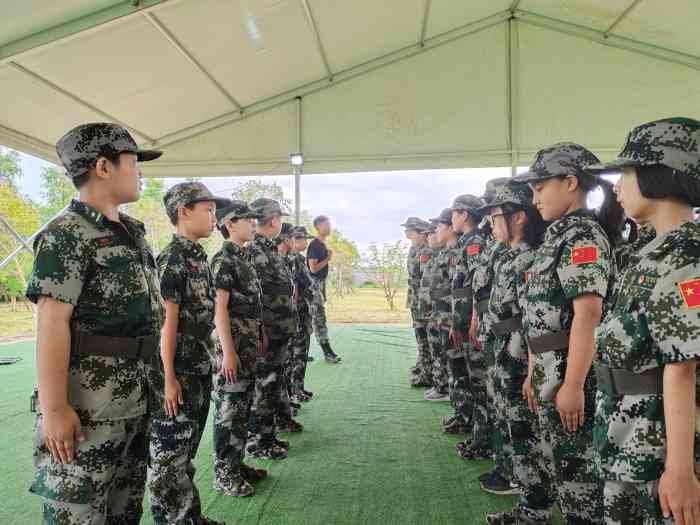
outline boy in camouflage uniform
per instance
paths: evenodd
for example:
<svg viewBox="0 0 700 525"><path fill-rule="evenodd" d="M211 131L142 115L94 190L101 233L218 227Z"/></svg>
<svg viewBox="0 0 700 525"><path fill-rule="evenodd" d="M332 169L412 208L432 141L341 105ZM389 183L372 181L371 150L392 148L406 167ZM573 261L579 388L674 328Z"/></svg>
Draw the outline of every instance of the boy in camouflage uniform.
<svg viewBox="0 0 700 525"><path fill-rule="evenodd" d="M263 308L263 351L257 361L255 393L255 412L257 423L255 443L249 450L257 457L267 459L283 459L287 457L288 444L277 439L275 424L275 415L281 394L280 390L283 386L282 376L289 349L289 344L298 329L294 301L294 284L288 266L283 257L279 254L275 240L280 234L282 226L281 216L287 215L278 202L267 198L259 198L251 203L251 208L262 217L257 221L257 232L254 239L249 246L250 257L261 283ZM286 423L280 420L282 426Z"/></svg>
<svg viewBox="0 0 700 525"><path fill-rule="evenodd" d="M540 446L550 474L558 482L558 501L564 517L570 523L603 523L602 484L595 472L593 462L592 432L595 397L595 379L590 366L594 351L594 332L601 316L603 301L608 295L614 271L613 253L609 238L600 221L586 206L586 195L594 186L594 179L583 171L584 166L598 161L594 154L582 146L572 143L560 143L539 151L530 171L515 178L518 182L530 184L534 194L534 201L543 218L552 222L546 232L544 242L537 251L530 273L523 302L523 325L531 356L530 389L523 389L537 408L540 433Z"/></svg>
<svg viewBox="0 0 700 525"><path fill-rule="evenodd" d="M597 396L594 428L597 468L604 481L605 522L611 524L700 524L700 411L697 406L700 382L697 370L700 330L700 226L694 220L692 207L700 205L700 120L671 118L640 125L631 132L618 159L608 164L587 167L592 172L624 171L614 188L628 215L658 234L640 252L632 253L625 273L616 283L616 300L597 332Z"/></svg>
<svg viewBox="0 0 700 525"><path fill-rule="evenodd" d="M221 249L211 260L217 299L215 321L220 343L217 347L213 380L213 398L215 403L214 422L214 489L230 496L244 497L254 493L251 483L267 478L267 472L247 466L243 463L247 438L248 422L254 394L257 361L262 345L262 292L257 274L244 243L254 240L254 220L260 218L244 201L236 200L217 210L217 223L222 236L226 239Z"/></svg>
<svg viewBox="0 0 700 525"><path fill-rule="evenodd" d="M35 425L33 453L36 471L30 491L43 498L43 522L47 524L75 525L87 523L139 524L146 478L147 450L147 366L157 353L159 332L163 321L163 305L155 260L146 242L144 225L117 210L120 205L139 200L140 174L137 162L157 159L161 152L140 150L126 130L110 123L83 124L64 134L55 147L68 176L80 192L80 201L76 200L38 235L34 244L35 261L26 296L38 306L37 365L40 406Z"/></svg>
<svg viewBox="0 0 700 525"><path fill-rule="evenodd" d="M417 344L417 359L416 364L411 370L411 387L431 387L430 372L432 368L430 364L430 350L427 338L427 325L425 320L418 318L416 310L417 300L417 291L420 284L421 272L420 255L426 245L426 230L431 226L428 222L416 217L410 217L401 225L405 230L405 236L411 243L407 258L407 270L408 282L406 306L411 313L412 321Z"/></svg>
<svg viewBox="0 0 700 525"><path fill-rule="evenodd" d="M154 368L151 378L153 401L151 408L149 481L151 508L156 524L196 525L205 521L201 514L201 504L197 488L194 483L195 468L193 462L199 446L209 412L211 389L211 358L214 346L212 337L215 300L213 278L201 240L209 237L214 230L216 206L228 201L214 197L206 186L198 182L185 182L173 186L163 198L167 214L176 231L172 240L158 256L157 261L160 273L161 293L165 303L165 320L161 336L161 364Z"/></svg>

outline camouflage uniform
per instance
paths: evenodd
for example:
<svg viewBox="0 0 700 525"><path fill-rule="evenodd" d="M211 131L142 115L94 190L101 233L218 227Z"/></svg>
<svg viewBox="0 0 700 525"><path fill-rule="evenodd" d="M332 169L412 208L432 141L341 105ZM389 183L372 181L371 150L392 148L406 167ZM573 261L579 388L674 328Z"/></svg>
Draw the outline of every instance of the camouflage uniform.
<svg viewBox="0 0 700 525"><path fill-rule="evenodd" d="M256 381L256 370L262 325L262 292L257 274L247 249L227 240L212 260L215 287L229 292L228 312L231 334L240 363L235 383L227 382L222 370L224 356L222 347L217 344L213 381L214 385L213 398L215 403L214 424L214 468L215 486L236 495L245 478L243 468L248 425ZM230 210L222 210L217 218L220 226L232 219L248 218L253 216L244 202L233 202Z"/></svg>
<svg viewBox="0 0 700 525"><path fill-rule="evenodd" d="M293 297L294 285L287 265L283 257L278 253L275 241L257 234L249 247L251 260L259 278L262 287L263 319L264 330L268 339L268 347L258 359L257 366L255 392L255 411L257 422L256 438L259 449L266 450L275 444L276 436L274 416L281 396L280 390L283 386L283 378L284 364L287 360L290 340L296 334L297 326L296 312ZM258 199L250 205L255 211L266 217L273 213L282 213L279 204L269 199Z"/></svg>
<svg viewBox="0 0 700 525"><path fill-rule="evenodd" d="M555 396L564 380L567 364L568 335L573 319L573 302L577 297L593 294L606 299L614 270L614 258L607 236L591 212L581 209L564 216L550 225L532 266L523 303L523 324L529 348L533 355L532 388L539 407L540 445L551 475L556 477L558 484L558 501L565 519L575 523L602 523L602 486L593 469L592 427L595 397L595 378L591 370L587 376L584 388L586 418L583 425L574 433L565 430L555 406ZM515 178L522 182L533 182L566 175L581 176L583 166L597 160L594 155L581 146L570 143L562 143L540 151L530 171Z"/></svg>
<svg viewBox="0 0 700 525"><path fill-rule="evenodd" d="M307 266L306 258L300 253L295 253L290 256L293 261L294 270L293 274L297 291L297 308L299 323L297 332L292 341L292 359L289 379L292 395L304 394L304 382L313 328L311 309L311 304L313 300L313 281ZM303 233L299 228L292 234L296 238L304 235L305 229Z"/></svg>
<svg viewBox="0 0 700 525"><path fill-rule="evenodd" d="M163 321L163 308L155 260L145 240L145 229L141 223L123 214L119 215L119 223L111 222L97 210L81 202L72 201L68 209L44 228L34 242L35 260L26 295L34 303L44 296L74 306L70 322L71 346L68 374L68 401L79 417L86 440L75 443L74 461L65 465L55 461L44 443L44 420L40 406L34 429L33 454L36 471L30 491L43 498L43 522L49 524L117 523L134 524L140 522L146 477L147 449L147 363L157 352L159 332ZM111 124L87 124L71 130L57 143L57 151L71 179L87 173L98 157L106 153L132 152L142 161L157 158L157 152L141 152L126 130Z"/></svg>
<svg viewBox="0 0 700 525"><path fill-rule="evenodd" d="M522 302L531 266L535 257L535 250L523 240L518 246L506 248L494 263L492 291L489 298L488 311L493 338L494 366L494 399L496 422L507 436L503 444L505 455L511 458L514 478L520 483L522 489L519 503L509 514L526 520L530 523L549 523L551 519L551 507L554 502L554 489L538 446L539 438L536 415L531 411L522 395L522 387L528 373L528 350L522 327ZM483 211L488 212L494 207L512 203L522 209L532 205L532 193L526 185L505 184L496 189L496 196ZM490 515L489 523L504 523L494 520Z"/></svg>
<svg viewBox="0 0 700 525"><path fill-rule="evenodd" d="M643 249L632 254L625 273L616 283L616 300L597 332L597 363L598 385L594 429L597 468L605 482L604 495L606 524L650 524L675 523L672 519L663 519L658 500L658 481L664 471L667 452L663 385L664 365L700 359L697 342L700 337L700 318L697 298L700 285L700 224L688 222L673 229L648 243ZM643 125L632 131L619 158L611 164L593 166L598 171L629 165L663 164L688 177L700 179L700 122L687 119L668 119ZM694 455L696 477L700 472L700 407L695 416ZM700 397L700 379L696 379L696 402Z"/></svg>

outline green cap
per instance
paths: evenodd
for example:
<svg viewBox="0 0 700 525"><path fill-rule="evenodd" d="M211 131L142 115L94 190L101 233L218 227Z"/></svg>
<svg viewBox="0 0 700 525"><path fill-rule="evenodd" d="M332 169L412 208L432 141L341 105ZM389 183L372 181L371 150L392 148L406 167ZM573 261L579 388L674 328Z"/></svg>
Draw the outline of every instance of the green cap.
<svg viewBox="0 0 700 525"><path fill-rule="evenodd" d="M431 222L437 225L437 224L441 223L445 224L452 225L452 208L444 208L436 218L431 219Z"/></svg>
<svg viewBox="0 0 700 525"><path fill-rule="evenodd" d="M168 190L163 199L166 210L169 217L173 217L177 215L178 208L199 202L211 201L215 202L217 208L228 205L230 200L225 198L217 197L201 182L184 182L175 185Z"/></svg>
<svg viewBox="0 0 700 525"><path fill-rule="evenodd" d="M299 239L312 239L315 237L310 234L305 226L297 226L293 228L293 229L291 234L292 238Z"/></svg>
<svg viewBox="0 0 700 525"><path fill-rule="evenodd" d="M261 215L252 210L248 204L241 200L230 200L226 206L217 209L216 212L217 224L221 227L228 221L232 220L247 219L258 219L262 217Z"/></svg>
<svg viewBox="0 0 700 525"><path fill-rule="evenodd" d="M452 204L451 211L466 211L474 213L479 213L479 209L483 207L485 203L483 199L479 197L467 194L463 194L465 195L460 195L455 198Z"/></svg>
<svg viewBox="0 0 700 525"><path fill-rule="evenodd" d="M289 213L285 212L278 201L265 197L256 199L250 203L251 208L261 215L261 218L265 219L275 215L284 216L289 216Z"/></svg>
<svg viewBox="0 0 700 525"><path fill-rule="evenodd" d="M487 214L494 208L509 204L524 208L533 207L533 193L528 184L516 183L511 179L507 179L499 184L495 185L493 195L488 204L481 208L482 213Z"/></svg>
<svg viewBox="0 0 700 525"><path fill-rule="evenodd" d="M423 233L426 229L430 227L430 223L424 220L417 217L408 217L405 222L400 225L407 230L411 230Z"/></svg>
<svg viewBox="0 0 700 525"><path fill-rule="evenodd" d="M561 142L545 148L538 152L529 171L515 176L512 180L522 183L529 183L542 181L557 177L575 176L579 177L586 176L585 168L600 161L591 151L583 146L572 142Z"/></svg>

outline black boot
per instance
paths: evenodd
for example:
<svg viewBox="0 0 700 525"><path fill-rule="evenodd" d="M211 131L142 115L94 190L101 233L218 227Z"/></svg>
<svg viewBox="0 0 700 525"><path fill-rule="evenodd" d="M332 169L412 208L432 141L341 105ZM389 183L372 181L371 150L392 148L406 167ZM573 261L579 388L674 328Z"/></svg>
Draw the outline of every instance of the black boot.
<svg viewBox="0 0 700 525"><path fill-rule="evenodd" d="M335 354L330 345L331 344L327 342L322 344L321 345L325 360L329 363L336 364L340 362L341 358Z"/></svg>

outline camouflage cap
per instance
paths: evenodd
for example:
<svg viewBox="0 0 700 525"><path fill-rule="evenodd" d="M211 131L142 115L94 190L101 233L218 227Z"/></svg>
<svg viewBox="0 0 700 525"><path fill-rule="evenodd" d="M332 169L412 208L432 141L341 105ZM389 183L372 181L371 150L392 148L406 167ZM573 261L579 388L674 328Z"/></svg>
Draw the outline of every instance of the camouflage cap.
<svg viewBox="0 0 700 525"><path fill-rule="evenodd" d="M262 219L271 217L275 215L284 216L289 216L289 214L284 211L278 201L268 198L263 197L254 200L250 204L251 208L255 211L260 214Z"/></svg>
<svg viewBox="0 0 700 525"><path fill-rule="evenodd" d="M444 208L437 217L430 219L430 221L436 225L440 223L451 225L452 223L452 208Z"/></svg>
<svg viewBox="0 0 700 525"><path fill-rule="evenodd" d="M533 193L530 187L526 184L516 183L511 179L507 179L502 182L495 185L493 195L488 204L481 208L481 212L485 214L489 213L491 209L509 204L521 207L533 207Z"/></svg>
<svg viewBox="0 0 700 525"><path fill-rule="evenodd" d="M216 203L217 208L228 205L231 201L228 199L214 196L208 188L202 182L184 182L175 185L168 190L164 196L163 200L168 216L173 217L177 215L178 208L194 203L201 202L212 201Z"/></svg>
<svg viewBox="0 0 700 525"><path fill-rule="evenodd" d="M140 162L155 160L162 155L161 151L139 149L135 141L125 128L111 123L88 123L73 128L60 138L56 144L56 150L59 158L66 169L66 175L72 179L85 174L95 166L97 159L101 156L115 157L122 153L134 153Z"/></svg>
<svg viewBox="0 0 700 525"><path fill-rule="evenodd" d="M286 240L292 237L292 234L294 227L291 223L285 222L283 224L282 222L282 227L279 235L277 238L280 240Z"/></svg>
<svg viewBox="0 0 700 525"><path fill-rule="evenodd" d="M485 205L484 200L479 197L467 194L463 194L465 195L460 195L455 198L452 204L451 211L467 211L477 213L479 213L479 209Z"/></svg>
<svg viewBox="0 0 700 525"><path fill-rule="evenodd" d="M499 177L487 181L484 193L482 197L484 202L484 205L488 204L493 197L495 193L496 188L501 184L511 180L511 177Z"/></svg>
<svg viewBox="0 0 700 525"><path fill-rule="evenodd" d="M600 161L594 154L583 146L570 142L561 142L545 148L536 153L535 161L527 172L515 176L512 180L522 183L528 183L547 180L556 177L574 176L578 177L586 175L584 168Z"/></svg>
<svg viewBox="0 0 700 525"><path fill-rule="evenodd" d="M315 237L310 234L305 226L295 226L292 231L291 236L296 239L312 239Z"/></svg>
<svg viewBox="0 0 700 525"><path fill-rule="evenodd" d="M407 230L411 230L419 232L423 232L425 229L430 227L430 223L424 220L417 217L408 217L405 222L400 225Z"/></svg>
<svg viewBox="0 0 700 525"><path fill-rule="evenodd" d="M243 219L256 219L261 218L261 215L252 210L246 202L241 200L230 200L227 205L221 207L217 207L216 213L217 223L221 228L227 221Z"/></svg>
<svg viewBox="0 0 700 525"><path fill-rule="evenodd" d="M626 167L657 165L663 165L689 176L700 180L700 121L688 118L675 117L655 121L640 125L632 130L628 135L622 151L614 161L607 163L596 163L588 166L586 170L592 173L601 173L613 171L621 171Z"/></svg>

